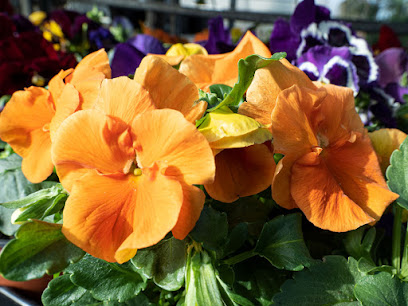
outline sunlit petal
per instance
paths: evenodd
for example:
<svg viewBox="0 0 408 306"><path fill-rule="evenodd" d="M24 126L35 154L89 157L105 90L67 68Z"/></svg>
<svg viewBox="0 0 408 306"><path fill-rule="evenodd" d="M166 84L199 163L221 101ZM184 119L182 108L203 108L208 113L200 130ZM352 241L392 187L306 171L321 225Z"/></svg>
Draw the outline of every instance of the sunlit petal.
<svg viewBox="0 0 408 306"><path fill-rule="evenodd" d="M181 113L174 110L166 109L145 112L135 119L132 125L132 136L137 154L139 167L151 167L156 161L170 166L166 171L166 175L182 176L187 184L203 184L212 182L215 170L214 159L210 146L204 136L196 129L194 125L186 120Z"/></svg>

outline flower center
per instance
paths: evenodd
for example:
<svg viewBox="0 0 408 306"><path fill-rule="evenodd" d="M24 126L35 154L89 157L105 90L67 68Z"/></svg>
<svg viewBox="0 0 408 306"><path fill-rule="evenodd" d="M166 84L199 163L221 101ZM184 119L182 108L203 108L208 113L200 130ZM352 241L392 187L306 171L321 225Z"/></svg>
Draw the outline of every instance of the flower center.
<svg viewBox="0 0 408 306"><path fill-rule="evenodd" d="M329 141L327 137L326 136L319 133L317 133L318 146L322 148L322 149L326 148L329 144Z"/></svg>
<svg viewBox="0 0 408 306"><path fill-rule="evenodd" d="M129 170L129 173L133 174L135 176L141 176L143 173L142 169L138 167L137 163L135 162L137 161L134 161L131 166Z"/></svg>

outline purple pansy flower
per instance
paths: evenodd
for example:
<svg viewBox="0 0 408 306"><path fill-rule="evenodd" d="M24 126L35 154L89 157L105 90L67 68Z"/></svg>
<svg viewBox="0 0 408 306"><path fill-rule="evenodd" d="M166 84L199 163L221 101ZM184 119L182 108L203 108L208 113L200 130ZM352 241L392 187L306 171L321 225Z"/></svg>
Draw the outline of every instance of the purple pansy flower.
<svg viewBox="0 0 408 306"><path fill-rule="evenodd" d="M379 85L383 87L386 93L390 95L397 101L404 103L405 101L404 96L408 94L408 88L401 86L401 81L402 77L408 70L408 55L403 48L390 48L385 50L376 57L375 60L379 67L380 75L378 81Z"/></svg>
<svg viewBox="0 0 408 306"><path fill-rule="evenodd" d="M126 43L121 43L116 46L114 55L112 61L111 65L112 71L112 77L124 76L128 76L129 74L133 74L143 58L149 53L158 54L164 54L166 51L159 40L149 35L139 34L125 42Z"/></svg>
<svg viewBox="0 0 408 306"><path fill-rule="evenodd" d="M357 96L359 89L359 79L356 68L352 61L352 55L348 47L343 47L338 48L327 46L317 46L310 49L297 60L298 67L308 75L311 80L334 84L337 85L350 87Z"/></svg>
<svg viewBox="0 0 408 306"><path fill-rule="evenodd" d="M233 50L235 46L232 43L232 39L229 30L224 28L224 24L222 16L218 16L213 18L208 21L208 25L209 35L207 42L202 42L202 44L209 54L219 54L229 52Z"/></svg>
<svg viewBox="0 0 408 306"><path fill-rule="evenodd" d="M160 41L154 37L146 34L139 34L127 40L127 43L131 45L143 53L146 54L150 53L155 54L164 54L166 53L166 49L165 49Z"/></svg>
<svg viewBox="0 0 408 306"><path fill-rule="evenodd" d="M390 83L399 83L402 76L408 69L408 55L403 48L390 48L385 50L376 56L375 60L379 67L380 73L378 80L379 84L384 87Z"/></svg>
<svg viewBox="0 0 408 306"><path fill-rule="evenodd" d="M312 23L318 23L322 21L330 19L330 12L326 7L315 5L314 0L305 0L297 6L289 22L281 18L276 21L270 38L270 48L272 52L286 52L288 61L292 61L297 58L296 51L298 48L301 40L300 35L301 31L306 28Z"/></svg>

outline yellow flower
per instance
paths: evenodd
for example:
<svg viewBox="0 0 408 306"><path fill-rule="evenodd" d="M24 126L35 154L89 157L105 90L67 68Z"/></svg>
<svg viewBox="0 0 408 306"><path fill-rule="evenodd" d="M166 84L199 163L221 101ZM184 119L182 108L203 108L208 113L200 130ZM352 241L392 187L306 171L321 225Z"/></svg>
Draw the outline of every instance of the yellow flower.
<svg viewBox="0 0 408 306"><path fill-rule="evenodd" d="M213 149L217 149L238 148L247 147L254 144L260 144L272 139L272 133L265 127L252 118L232 112L228 107L222 107L208 114L203 122L198 129L207 139Z"/></svg>
<svg viewBox="0 0 408 306"><path fill-rule="evenodd" d="M181 44L183 43L178 43L173 45L172 45L166 53L167 56L178 56L182 55L185 57L195 54L199 54L208 55L208 53L206 49L202 46L198 44L193 43Z"/></svg>
<svg viewBox="0 0 408 306"><path fill-rule="evenodd" d="M407 135L403 132L397 129L382 129L369 133L369 136L379 160L381 169L384 174L386 170L390 163L390 157L393 151L399 148L399 147L406 137Z"/></svg>
<svg viewBox="0 0 408 306"><path fill-rule="evenodd" d="M28 18L34 25L38 26L43 22L46 17L46 13L43 11L36 11L32 13L31 13Z"/></svg>

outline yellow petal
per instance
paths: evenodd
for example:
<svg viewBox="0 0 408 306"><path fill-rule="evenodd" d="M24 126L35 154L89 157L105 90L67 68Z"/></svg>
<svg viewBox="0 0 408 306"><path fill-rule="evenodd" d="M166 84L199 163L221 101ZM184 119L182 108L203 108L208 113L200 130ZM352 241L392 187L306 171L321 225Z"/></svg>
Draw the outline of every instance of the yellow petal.
<svg viewBox="0 0 408 306"><path fill-rule="evenodd" d="M28 18L34 25L39 26L44 20L47 16L45 12L43 11L36 11L32 13L31 13Z"/></svg>
<svg viewBox="0 0 408 306"><path fill-rule="evenodd" d="M254 119L238 114L234 113L226 106L206 115L206 118L198 129L207 139L213 149L235 148L246 147L255 144L264 143L264 142L272 139L272 135L267 128L264 127Z"/></svg>
<svg viewBox="0 0 408 306"><path fill-rule="evenodd" d="M380 165L383 174L386 170L390 163L390 157L393 151L399 148L401 144L405 139L407 135L403 132L397 129L381 129L376 131L375 131L368 134L370 138L375 151L379 159Z"/></svg>

